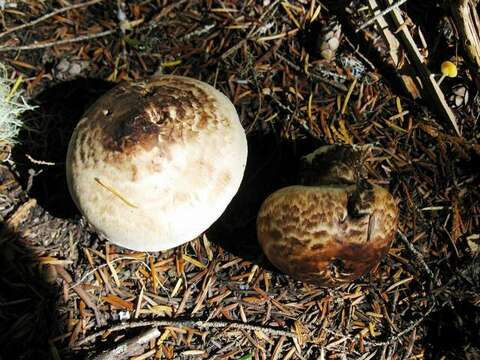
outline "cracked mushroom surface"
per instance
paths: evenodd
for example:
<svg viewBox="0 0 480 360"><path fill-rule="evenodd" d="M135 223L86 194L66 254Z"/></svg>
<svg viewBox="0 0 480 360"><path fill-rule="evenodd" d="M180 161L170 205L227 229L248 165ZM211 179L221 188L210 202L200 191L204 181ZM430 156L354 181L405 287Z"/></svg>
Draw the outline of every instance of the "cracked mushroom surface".
<svg viewBox="0 0 480 360"><path fill-rule="evenodd" d="M96 229L113 243L129 249L140 251L159 251L172 248L194 239L208 228L223 212L239 188L245 168L247 156L247 145L245 133L234 106L226 96L208 84L191 78L171 75L157 75L148 79L119 84L100 98L86 112L75 129L70 141L67 157L67 181L72 198L84 216Z"/></svg>
<svg viewBox="0 0 480 360"><path fill-rule="evenodd" d="M373 185L364 180L357 180L352 169L353 164L359 160L358 153L352 152L346 148L333 146L314 153L304 158L308 170L303 172L303 182L309 185L295 185L280 189L268 197L261 206L257 219L257 233L259 241L269 261L280 270L296 279L329 287L339 286L351 282L376 267L388 251L394 238L398 219L397 205L391 194L380 186ZM312 169L319 175L313 180ZM324 169L323 175L319 173L319 167Z"/></svg>

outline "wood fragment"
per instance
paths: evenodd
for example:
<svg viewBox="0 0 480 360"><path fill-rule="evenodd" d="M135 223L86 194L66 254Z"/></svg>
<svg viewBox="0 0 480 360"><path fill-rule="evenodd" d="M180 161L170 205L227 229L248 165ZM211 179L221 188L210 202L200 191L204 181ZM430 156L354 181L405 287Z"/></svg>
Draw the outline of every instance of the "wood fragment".
<svg viewBox="0 0 480 360"><path fill-rule="evenodd" d="M395 8L397 8L407 2L407 0L399 0L399 1L393 4L392 4L383 10L379 12L373 17L361 25L356 29L356 32L358 32L377 21Z"/></svg>
<svg viewBox="0 0 480 360"><path fill-rule="evenodd" d="M432 110L439 114L444 119L451 123L457 135L461 137L461 133L455 116L446 101L443 93L434 78L434 76L430 71L426 65L426 61L420 52L409 30L404 26L405 22L400 10L398 8L394 8L390 13L392 19L395 25L400 29L399 34L401 42L409 58L412 62L422 83L424 94L431 103ZM393 0L386 0L389 5L393 5Z"/></svg>
<svg viewBox="0 0 480 360"><path fill-rule="evenodd" d="M426 263L421 253L416 249L415 248L407 238L399 229L397 232L401 240L406 247L414 256L424 270L427 275L430 279L432 281L434 281L435 277L432 271Z"/></svg>
<svg viewBox="0 0 480 360"><path fill-rule="evenodd" d="M161 335L160 331L155 327L152 328L133 338L125 341L117 345L111 349L105 351L99 354L89 358L89 359L94 360L119 360L128 359L133 356L144 350L144 346Z"/></svg>
<svg viewBox="0 0 480 360"><path fill-rule="evenodd" d="M19 226L21 222L25 220L29 213L33 208L37 206L37 202L36 199L32 198L26 202L19 207L15 212L15 213L8 218L5 223L6 227L7 228L11 231L15 231Z"/></svg>
<svg viewBox="0 0 480 360"><path fill-rule="evenodd" d="M448 1L453 17L453 19L460 33L461 39L460 43L464 48L470 62L474 68L474 73L478 79L480 68L480 18L477 9L478 1L472 0L450 0Z"/></svg>
<svg viewBox="0 0 480 360"><path fill-rule="evenodd" d="M399 41L389 27L388 24L383 15L379 16L385 11L380 11L378 0L368 0L371 9L375 14L374 18L377 22L384 40L388 46L388 50L392 63L400 78L405 91L410 94L413 99L417 99L421 96L418 84L414 77L409 75L409 63L401 60L402 55ZM388 7L389 10L385 14L394 9L392 7Z"/></svg>
<svg viewBox="0 0 480 360"><path fill-rule="evenodd" d="M269 327L234 322L212 321L207 322L199 320L157 320L155 321L146 321L132 322L114 326L109 329L110 334L111 333L127 329L131 329L141 327L157 327L166 326L170 327L175 326L180 328L185 327L212 328L232 328L255 331L262 331L271 335L279 336L283 335L290 338L296 337L297 335L289 331L282 330ZM104 331L99 331L77 342L76 346L81 346L94 340L98 337L103 335Z"/></svg>

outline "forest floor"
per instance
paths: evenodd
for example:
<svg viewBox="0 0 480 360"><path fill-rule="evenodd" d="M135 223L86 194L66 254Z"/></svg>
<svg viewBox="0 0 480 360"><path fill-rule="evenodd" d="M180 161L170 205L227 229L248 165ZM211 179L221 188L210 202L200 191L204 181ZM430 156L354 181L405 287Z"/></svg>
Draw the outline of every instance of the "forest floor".
<svg viewBox="0 0 480 360"><path fill-rule="evenodd" d="M37 107L23 115L24 125L14 146L4 143L0 155L0 305L0 359L84 358L114 347L122 341L157 327L159 332L138 351L139 359L153 358L272 359L480 359L480 193L479 96L460 52L459 39L448 25L448 12L434 1L402 5L403 15L411 20L408 25L417 40L421 29L430 71L439 73L441 61L455 60L459 76L445 79L440 85L457 119L459 133L425 99L413 99L402 87L397 72L388 65L388 50L374 23L357 31L372 15L367 1L340 2L344 7L312 0L273 1L182 0L84 1L80 7L64 0L26 1L6 2L0 16L0 60L12 69L12 79L19 79L29 102ZM68 193L65 177L65 158L69 137L86 108L120 81L142 78L158 72L194 77L210 83L227 95L237 108L249 142L249 160L241 189L223 216L203 236L177 248L159 253L139 253L120 248L100 239L79 214ZM365 165L370 181L391 190L400 207L399 233L387 256L372 273L339 289L327 289L296 281L272 268L261 254L255 235L255 218L260 204L272 191L295 182L299 158L322 145L337 143L373 145ZM339 49L331 60L320 59L317 38L337 21L343 26ZM469 99L454 99L461 86L469 92Z"/></svg>

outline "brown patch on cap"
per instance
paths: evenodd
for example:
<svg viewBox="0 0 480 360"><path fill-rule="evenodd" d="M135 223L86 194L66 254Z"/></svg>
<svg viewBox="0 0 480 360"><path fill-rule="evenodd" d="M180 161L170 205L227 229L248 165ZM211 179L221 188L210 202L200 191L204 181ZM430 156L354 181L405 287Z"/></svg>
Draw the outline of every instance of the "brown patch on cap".
<svg viewBox="0 0 480 360"><path fill-rule="evenodd" d="M198 135L199 131L209 126L216 127L220 124L227 124L224 120L217 118L215 114L216 106L215 99L211 98L199 83L192 79L174 76L163 76L158 78L121 84L116 87L100 98L85 114L86 119L82 125L77 128L78 137L82 143L99 141L105 152L105 158L110 162L114 162L126 156L130 156L139 151L149 150L156 146L163 146L180 141L185 141Z"/></svg>

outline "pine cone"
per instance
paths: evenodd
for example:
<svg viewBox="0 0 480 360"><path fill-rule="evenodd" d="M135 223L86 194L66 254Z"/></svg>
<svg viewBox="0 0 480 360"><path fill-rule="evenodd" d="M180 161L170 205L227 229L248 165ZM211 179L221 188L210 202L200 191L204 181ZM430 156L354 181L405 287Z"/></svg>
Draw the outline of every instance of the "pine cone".
<svg viewBox="0 0 480 360"><path fill-rule="evenodd" d="M328 24L325 24L320 31L317 40L317 45L320 53L323 58L327 60L332 60L335 56L335 54L340 44L341 36L342 35L341 28L341 24L337 20L331 19Z"/></svg>

